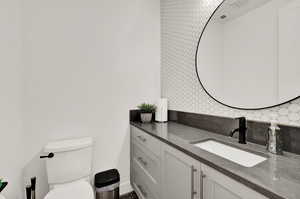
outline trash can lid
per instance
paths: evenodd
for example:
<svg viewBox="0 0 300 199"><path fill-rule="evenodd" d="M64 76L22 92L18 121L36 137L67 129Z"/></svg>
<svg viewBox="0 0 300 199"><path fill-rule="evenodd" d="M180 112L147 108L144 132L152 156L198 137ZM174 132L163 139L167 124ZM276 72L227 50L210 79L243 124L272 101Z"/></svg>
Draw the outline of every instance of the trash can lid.
<svg viewBox="0 0 300 199"><path fill-rule="evenodd" d="M96 188L100 188L111 185L120 181L120 177L119 173L117 169L112 169L102 172L96 174L95 177L94 183Z"/></svg>

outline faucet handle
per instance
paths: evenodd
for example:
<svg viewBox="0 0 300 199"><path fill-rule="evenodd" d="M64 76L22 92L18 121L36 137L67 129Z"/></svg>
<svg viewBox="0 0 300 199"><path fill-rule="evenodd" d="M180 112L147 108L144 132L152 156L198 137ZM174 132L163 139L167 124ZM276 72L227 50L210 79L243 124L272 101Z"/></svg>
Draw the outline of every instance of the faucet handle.
<svg viewBox="0 0 300 199"><path fill-rule="evenodd" d="M239 131L239 128L232 130L231 132L230 130L229 137L233 137L234 134L238 131Z"/></svg>

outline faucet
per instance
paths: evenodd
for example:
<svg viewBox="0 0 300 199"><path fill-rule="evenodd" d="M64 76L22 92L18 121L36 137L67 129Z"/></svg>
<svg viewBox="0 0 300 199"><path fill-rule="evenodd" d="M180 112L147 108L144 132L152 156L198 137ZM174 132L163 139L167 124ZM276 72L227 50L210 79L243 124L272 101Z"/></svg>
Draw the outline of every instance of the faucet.
<svg viewBox="0 0 300 199"><path fill-rule="evenodd" d="M236 129L230 132L230 137L234 137L232 136L236 133L234 132L239 132L239 143L242 144L246 144L246 133L247 129L246 124L246 118L244 117L240 117L238 118L234 118L238 120L239 120L239 128Z"/></svg>

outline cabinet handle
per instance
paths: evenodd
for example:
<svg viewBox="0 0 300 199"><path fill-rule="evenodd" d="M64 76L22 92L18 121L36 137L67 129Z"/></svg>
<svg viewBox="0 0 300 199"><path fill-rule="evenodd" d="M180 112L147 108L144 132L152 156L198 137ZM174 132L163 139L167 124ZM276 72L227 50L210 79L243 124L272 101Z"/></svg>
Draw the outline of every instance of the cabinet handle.
<svg viewBox="0 0 300 199"><path fill-rule="evenodd" d="M203 172L202 170L200 173L200 182L201 190L200 199L204 199L204 181L203 181L206 176Z"/></svg>
<svg viewBox="0 0 300 199"><path fill-rule="evenodd" d="M141 185L137 185L140 191L145 198L147 198L147 192L145 191L144 190L142 186Z"/></svg>
<svg viewBox="0 0 300 199"><path fill-rule="evenodd" d="M145 166L147 166L147 162L143 160L143 158L142 157L138 157L138 160Z"/></svg>
<svg viewBox="0 0 300 199"><path fill-rule="evenodd" d="M195 198L194 197L194 195L198 194L197 193L194 189L195 186L194 181L194 173L197 172L197 168L196 170L193 165L191 168L191 199Z"/></svg>
<svg viewBox="0 0 300 199"><path fill-rule="evenodd" d="M141 136L137 136L142 142L146 142L147 140L147 139Z"/></svg>

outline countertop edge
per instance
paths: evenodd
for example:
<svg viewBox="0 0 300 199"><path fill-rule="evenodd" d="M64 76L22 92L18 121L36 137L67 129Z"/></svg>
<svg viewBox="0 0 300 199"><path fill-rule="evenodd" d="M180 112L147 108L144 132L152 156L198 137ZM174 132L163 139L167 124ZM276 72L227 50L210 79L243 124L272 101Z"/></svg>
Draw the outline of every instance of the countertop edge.
<svg viewBox="0 0 300 199"><path fill-rule="evenodd" d="M136 122L130 121L130 125L131 125L139 129L153 137L163 142L164 143L169 145L173 147L191 157L195 159L208 166L209 166L225 175L241 183L251 189L265 196L266 197L274 199L287 199L267 189L248 180L225 169L220 166L201 157L167 140L159 136L157 136L150 132L139 126Z"/></svg>

